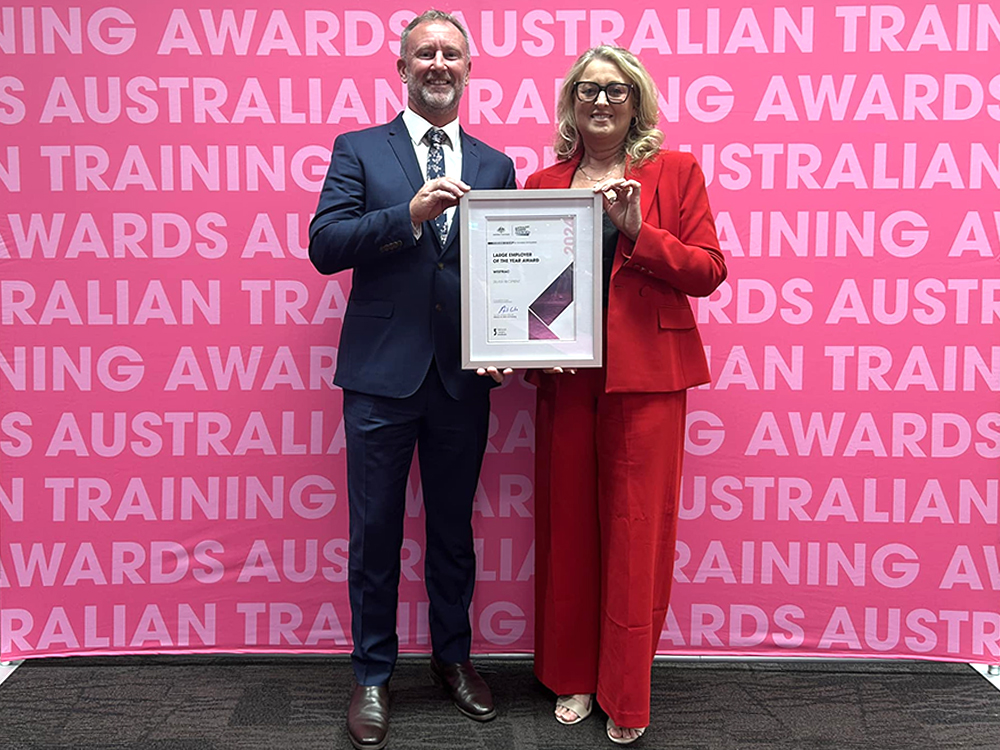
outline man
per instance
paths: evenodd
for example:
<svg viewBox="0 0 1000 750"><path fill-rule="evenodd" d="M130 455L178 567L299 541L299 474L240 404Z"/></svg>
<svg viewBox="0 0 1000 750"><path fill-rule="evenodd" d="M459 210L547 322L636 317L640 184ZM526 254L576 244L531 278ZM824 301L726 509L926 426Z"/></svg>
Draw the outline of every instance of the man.
<svg viewBox="0 0 1000 750"><path fill-rule="evenodd" d="M352 660L357 683L348 710L348 730L354 747L374 750L387 744L388 684L397 655L396 616L406 481L415 445L418 452L426 518L425 578L430 604L431 672L466 716L483 722L496 716L490 691L469 660L471 633L468 612L474 584L475 564L471 524L472 505L487 438L490 388L508 374L492 368L474 373L461 371L459 245L456 205L469 189L515 188L512 160L467 135L458 125L458 107L471 67L467 33L453 16L432 9L415 18L402 33L398 71L408 90L408 108L388 124L338 136L310 234L310 259L324 275L353 268L352 288L343 323L335 381L343 390L350 515L349 587L354 645Z"/></svg>

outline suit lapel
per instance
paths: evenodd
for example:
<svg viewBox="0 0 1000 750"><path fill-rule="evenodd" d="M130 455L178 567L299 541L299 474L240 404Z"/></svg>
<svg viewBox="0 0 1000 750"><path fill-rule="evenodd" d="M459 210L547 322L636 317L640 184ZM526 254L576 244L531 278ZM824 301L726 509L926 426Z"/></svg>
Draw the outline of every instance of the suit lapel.
<svg viewBox="0 0 1000 750"><path fill-rule="evenodd" d="M460 135L462 154L462 169L461 180L475 189L480 165L480 155L477 143L465 134L464 130L460 129ZM460 210L456 207L452 221L450 225L446 241L440 250L441 254L453 243L457 235L457 227L460 221Z"/></svg>
<svg viewBox="0 0 1000 750"><path fill-rule="evenodd" d="M626 168L626 178L635 180L641 183L642 187L640 198L641 214L644 220L648 219L659 185L659 172L661 168L662 160L655 157L634 171L630 168Z"/></svg>
<svg viewBox="0 0 1000 750"><path fill-rule="evenodd" d="M475 188L480 164L480 157L478 144L465 134L464 130L460 130L460 136L462 152L462 181Z"/></svg>
<svg viewBox="0 0 1000 750"><path fill-rule="evenodd" d="M548 189L568 189L571 185L573 176L580 162L580 157L576 157L565 162L558 162L542 175L539 184L539 188Z"/></svg>
<svg viewBox="0 0 1000 750"><path fill-rule="evenodd" d="M402 119L401 113L389 123L389 134L388 138L389 144L396 156L415 194L422 186L423 182L421 170L416 158L409 132Z"/></svg>
<svg viewBox="0 0 1000 750"><path fill-rule="evenodd" d="M399 163L409 182L414 193L420 190L424 183L422 172L417 160L410 134L404 122L401 113L389 123L389 144L398 159ZM466 162L468 158L466 154L466 145L469 141L463 135L463 180L466 172ZM443 251L440 240L435 231L430 231L439 254ZM449 229L448 241L445 246L450 243L457 221L458 213ZM475 170L478 171L478 154L476 160Z"/></svg>

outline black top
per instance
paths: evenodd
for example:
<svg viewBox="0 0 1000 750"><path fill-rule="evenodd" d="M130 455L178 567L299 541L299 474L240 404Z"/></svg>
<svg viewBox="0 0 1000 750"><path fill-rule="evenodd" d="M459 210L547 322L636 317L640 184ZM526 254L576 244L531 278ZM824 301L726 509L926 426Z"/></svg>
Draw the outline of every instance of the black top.
<svg viewBox="0 0 1000 750"><path fill-rule="evenodd" d="M611 273L619 235L619 231L605 212L603 216L602 239L603 261L603 306L605 310L608 306Z"/></svg>

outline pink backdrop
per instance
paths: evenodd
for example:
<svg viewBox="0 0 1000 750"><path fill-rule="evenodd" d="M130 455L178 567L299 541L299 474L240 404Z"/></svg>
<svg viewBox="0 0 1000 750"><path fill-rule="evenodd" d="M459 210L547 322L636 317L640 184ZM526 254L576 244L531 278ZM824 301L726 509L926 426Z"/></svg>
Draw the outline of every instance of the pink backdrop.
<svg viewBox="0 0 1000 750"><path fill-rule="evenodd" d="M0 8L0 653L5 660L56 654L208 651L341 651L349 648L346 585L347 514L340 393L329 385L350 276L320 277L306 259L306 232L335 134L390 120L405 100L395 69L399 31L417 10L385 4L229 3L225 11L181 0L121 7L95 2ZM1000 659L997 539L1000 361L995 323L1000 319L1000 74L1000 9L983 3L845 5L786 3L659 4L646 10L559 0L545 7L513 1L458 5L473 38L473 76L460 113L465 128L514 157L521 179L551 159L554 93L576 54L598 42L616 42L640 54L660 86L662 123L669 147L694 151L703 165L731 273L729 282L696 307L715 382L692 393L675 595L660 649L672 653L898 656L983 661ZM478 652L532 650L533 390L517 378L495 393L491 438L475 512L479 572L473 616ZM399 625L404 650L428 649L419 480L411 482Z"/></svg>

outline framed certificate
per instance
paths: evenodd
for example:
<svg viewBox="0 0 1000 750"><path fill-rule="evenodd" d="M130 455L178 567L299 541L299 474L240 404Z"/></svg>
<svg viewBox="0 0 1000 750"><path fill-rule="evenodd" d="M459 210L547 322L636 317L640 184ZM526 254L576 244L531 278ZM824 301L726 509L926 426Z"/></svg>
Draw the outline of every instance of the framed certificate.
<svg viewBox="0 0 1000 750"><path fill-rule="evenodd" d="M523 368L574 367L599 367L602 363L602 196L584 189L516 191L502 190L470 191L460 200L461 237L462 360L465 370L488 366Z"/></svg>

